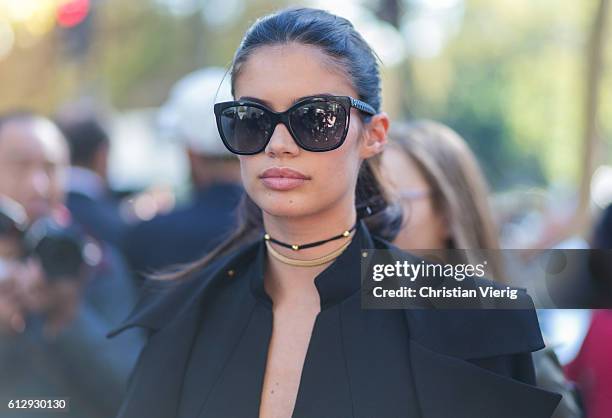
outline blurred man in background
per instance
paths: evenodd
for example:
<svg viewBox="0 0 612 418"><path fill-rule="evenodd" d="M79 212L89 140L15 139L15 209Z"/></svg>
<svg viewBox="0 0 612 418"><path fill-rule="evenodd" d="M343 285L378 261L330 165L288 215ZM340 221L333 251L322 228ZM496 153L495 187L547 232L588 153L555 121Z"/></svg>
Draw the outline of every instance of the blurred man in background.
<svg viewBox="0 0 612 418"><path fill-rule="evenodd" d="M0 116L0 394L3 409L13 399L69 398L70 412L60 412L63 417L92 418L114 416L123 394L123 388L141 347L142 336L136 334L128 335L121 341L109 341L104 337L108 330L124 317L133 304L133 295L130 291L129 276L105 246L89 239L71 219L68 210L63 206L66 169L69 157L67 144L61 133L51 121L31 113L23 112ZM14 417L40 416L40 410L20 409ZM56 416L48 410L45 416Z"/></svg>
<svg viewBox="0 0 612 418"><path fill-rule="evenodd" d="M67 109L57 119L58 125L66 138L70 147L71 165L69 173L67 196L67 205L73 216L86 230L90 234L97 239L105 241L113 245L117 248L121 247L126 225L120 214L118 201L112 194L107 181L107 170L110 145L109 137L101 122L89 112L79 112L75 109Z"/></svg>
<svg viewBox="0 0 612 418"><path fill-rule="evenodd" d="M213 108L215 101L231 100L229 80L224 80L225 71L220 68L208 68L191 73L178 82L172 90L169 99L162 107L159 114L159 122L162 133L183 143L188 157L193 196L189 205L168 214L158 216L149 221L142 222L129 230L126 236L125 246L129 261L136 272L147 273L196 260L215 246L234 225L233 213L242 195L238 160L226 150L217 131Z"/></svg>
<svg viewBox="0 0 612 418"><path fill-rule="evenodd" d="M62 184L66 167L68 163L68 151L64 141L56 127L49 121L26 112L16 112L0 118L0 196L4 223L0 237L4 276L2 282L0 329L4 326L4 331L22 331L25 327L25 309L39 313L48 313L45 324L57 331L73 314L75 302L74 297L77 281L58 281L51 283L43 280L40 264L33 259L23 263L23 244L17 234L13 234L6 220L13 220L16 228L23 229L28 225L47 217L64 220L66 215L62 208L63 193ZM59 287L69 287L73 290L66 293L67 299L52 297ZM56 322L54 313L58 310L64 310L63 320ZM8 295L19 296L14 298Z"/></svg>

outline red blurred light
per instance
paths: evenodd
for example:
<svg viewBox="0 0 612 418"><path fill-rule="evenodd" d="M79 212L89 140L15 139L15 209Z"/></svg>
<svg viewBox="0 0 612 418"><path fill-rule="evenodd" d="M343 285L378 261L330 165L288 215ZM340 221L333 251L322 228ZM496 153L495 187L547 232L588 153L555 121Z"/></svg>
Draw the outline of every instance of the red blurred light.
<svg viewBox="0 0 612 418"><path fill-rule="evenodd" d="M90 9L90 4L89 0L69 0L59 4L57 11L57 21L60 26L68 28L76 26L84 21Z"/></svg>

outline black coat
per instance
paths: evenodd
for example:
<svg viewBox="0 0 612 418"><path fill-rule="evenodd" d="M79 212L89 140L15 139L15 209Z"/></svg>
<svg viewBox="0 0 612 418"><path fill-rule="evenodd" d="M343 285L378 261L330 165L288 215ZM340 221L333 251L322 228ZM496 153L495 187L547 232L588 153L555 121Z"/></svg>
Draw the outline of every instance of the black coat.
<svg viewBox="0 0 612 418"><path fill-rule="evenodd" d="M424 418L549 418L560 400L560 395L536 388L531 353L544 347L534 310L465 310L405 309L404 313L409 333L409 357L420 415ZM149 331L149 340L132 375L129 389L118 418L176 418L187 366L199 327L203 297L214 291L216 284L224 280L240 280L243 275L248 275L262 243L258 242L246 246L230 255L217 260L196 277L177 284L172 282L150 282L144 287L141 300L127 320L109 335L115 335L131 327L143 327ZM390 244L371 237L361 223L358 230L362 235L361 248L390 249ZM359 261L355 260L355 264L359 270ZM327 417L324 410L321 417Z"/></svg>

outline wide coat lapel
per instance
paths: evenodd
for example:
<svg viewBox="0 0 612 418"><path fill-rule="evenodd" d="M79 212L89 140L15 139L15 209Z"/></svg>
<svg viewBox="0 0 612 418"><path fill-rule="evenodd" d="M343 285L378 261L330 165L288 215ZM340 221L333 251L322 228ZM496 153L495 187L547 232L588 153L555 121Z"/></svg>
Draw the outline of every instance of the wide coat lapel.
<svg viewBox="0 0 612 418"><path fill-rule="evenodd" d="M502 376L458 358L447 356L433 351L412 340L409 347L417 394L423 418L547 418L551 416L560 399L560 395Z"/></svg>
<svg viewBox="0 0 612 418"><path fill-rule="evenodd" d="M227 277L227 266L247 264L256 249L256 245L251 245L234 255L210 265L197 276L177 282L150 280L143 285L139 301L132 312L120 326L107 335L112 337L133 327L140 327L148 330L150 336L132 373L124 401L116 418L172 418L177 416L183 383L192 348L200 323L201 309L211 288L219 281Z"/></svg>
<svg viewBox="0 0 612 418"><path fill-rule="evenodd" d="M481 367L469 361L503 362L517 356L525 359L524 355L544 347L535 310L531 309L499 310L414 308L404 310L410 341L410 356L416 392L419 401L422 418L550 418L561 399L561 395L544 390ZM364 242L364 248L397 249L387 242L375 238ZM525 294L520 295L524 300L522 306L532 305L529 297Z"/></svg>

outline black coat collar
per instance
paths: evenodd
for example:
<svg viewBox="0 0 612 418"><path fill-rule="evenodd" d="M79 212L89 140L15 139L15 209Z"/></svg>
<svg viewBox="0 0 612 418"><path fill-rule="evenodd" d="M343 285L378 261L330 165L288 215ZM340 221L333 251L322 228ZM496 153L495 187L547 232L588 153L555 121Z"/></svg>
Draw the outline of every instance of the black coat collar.
<svg viewBox="0 0 612 418"><path fill-rule="evenodd" d="M530 352L544 347L534 311L463 311L419 309L405 311L409 332L411 349L410 353L417 393L423 418L549 418L560 399L558 395L495 373L469 362ZM175 416L180 398L180 392L192 345L198 328L201 303L209 288L220 280L234 280L251 267L261 243L254 243L233 254L212 264L198 276L179 283L151 282L144 287L141 299L132 313L121 326L108 335L113 336L130 327L143 327L151 331L149 342L143 351L132 377L129 392L117 418L171 418ZM362 248L390 248L390 244L377 240L373 241L363 226Z"/></svg>

